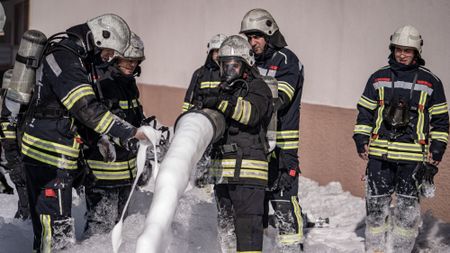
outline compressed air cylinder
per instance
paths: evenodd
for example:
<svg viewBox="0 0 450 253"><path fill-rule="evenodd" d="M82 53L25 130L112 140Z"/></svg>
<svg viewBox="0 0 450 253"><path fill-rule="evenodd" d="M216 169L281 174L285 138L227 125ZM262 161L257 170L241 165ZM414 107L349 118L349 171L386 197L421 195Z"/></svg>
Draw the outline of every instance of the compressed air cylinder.
<svg viewBox="0 0 450 253"><path fill-rule="evenodd" d="M10 69L6 71L3 76L1 89L0 92L0 112L1 112L3 104L3 102L5 95L6 92L9 87L11 78L12 76L13 69Z"/></svg>
<svg viewBox="0 0 450 253"><path fill-rule="evenodd" d="M35 84L36 69L37 69L39 60L47 40L46 36L42 32L35 30L29 30L24 33L21 41L14 66L9 89L6 96L13 101L22 104L26 104L30 101L32 90Z"/></svg>
<svg viewBox="0 0 450 253"><path fill-rule="evenodd" d="M277 126L277 113L278 112L274 111L271 118L266 135L268 140L269 146L269 151L271 151L275 148L276 144ZM278 98L278 84L277 80L273 77L269 76L263 76L262 78L266 83L270 89L272 93L273 102L275 106L275 104Z"/></svg>

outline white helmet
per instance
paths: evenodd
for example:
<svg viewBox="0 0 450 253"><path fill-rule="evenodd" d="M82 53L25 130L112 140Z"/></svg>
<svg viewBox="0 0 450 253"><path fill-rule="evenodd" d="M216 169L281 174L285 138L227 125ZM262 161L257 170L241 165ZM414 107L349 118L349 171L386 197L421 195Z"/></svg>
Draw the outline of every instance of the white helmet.
<svg viewBox="0 0 450 253"><path fill-rule="evenodd" d="M113 14L105 14L87 21L87 25L88 25L92 33L95 45L100 48L107 48L112 49L123 55L130 42L131 33L129 28L127 24L120 16Z"/></svg>
<svg viewBox="0 0 450 253"><path fill-rule="evenodd" d="M219 49L224 40L228 37L227 36L223 34L216 34L210 39L207 45L207 54L209 54L211 50L215 49Z"/></svg>
<svg viewBox="0 0 450 253"><path fill-rule="evenodd" d="M222 58L229 57L238 57L242 59L249 67L253 66L255 62L254 54L252 50L251 46L247 40L243 36L237 35L232 35L227 38L222 44L219 50L219 62Z"/></svg>
<svg viewBox="0 0 450 253"><path fill-rule="evenodd" d="M406 47L415 48L419 53L420 54L422 50L423 41L421 36L419 32L415 27L408 25L407 25L397 29L391 36L390 39L390 47L395 46L401 46Z"/></svg>
<svg viewBox="0 0 450 253"><path fill-rule="evenodd" d="M1 3L0 4L0 36L5 34L3 29L6 21L6 15L3 7Z"/></svg>
<svg viewBox="0 0 450 253"><path fill-rule="evenodd" d="M246 13L242 21L241 22L241 26L240 33L244 33L244 34L252 32L261 32L269 36L271 36L279 29L277 24L271 14L267 11L263 9L253 9Z"/></svg>
<svg viewBox="0 0 450 253"><path fill-rule="evenodd" d="M132 31L131 35L130 44L123 54L122 58L141 61L145 60L144 48L144 44L140 37L134 33Z"/></svg>

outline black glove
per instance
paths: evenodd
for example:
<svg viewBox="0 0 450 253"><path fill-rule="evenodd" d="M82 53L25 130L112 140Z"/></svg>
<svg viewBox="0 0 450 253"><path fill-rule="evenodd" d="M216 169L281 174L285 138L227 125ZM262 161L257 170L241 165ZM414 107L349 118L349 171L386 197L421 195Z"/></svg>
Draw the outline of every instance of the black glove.
<svg viewBox="0 0 450 253"><path fill-rule="evenodd" d="M353 137L353 138L355 142L356 148L358 153L360 154L365 152L365 145L368 145L370 137L365 135L359 134L355 134Z"/></svg>
<svg viewBox="0 0 450 253"><path fill-rule="evenodd" d="M425 181L431 184L434 184L434 177L438 172L438 168L435 166L429 163L425 162L426 163L422 163L418 164L413 174L413 178L416 179L419 184L420 184L424 181Z"/></svg>
<svg viewBox="0 0 450 253"><path fill-rule="evenodd" d="M441 161L446 148L446 144L442 142L438 141L432 141L429 149L432 155L432 159L436 161Z"/></svg>
<svg viewBox="0 0 450 253"><path fill-rule="evenodd" d="M288 170L282 170L279 175L278 178L276 185L278 190L285 191L289 191L293 186L296 182L296 180L298 177L298 170L296 169L292 169Z"/></svg>
<svg viewBox="0 0 450 253"><path fill-rule="evenodd" d="M201 108L205 108L216 109L218 103L220 102L218 97L216 96L210 96L203 98L201 102Z"/></svg>
<svg viewBox="0 0 450 253"><path fill-rule="evenodd" d="M147 159L147 160L144 167L143 171L140 176L137 183L137 186L142 186L140 187L147 185L151 177L152 173L152 166L149 159Z"/></svg>

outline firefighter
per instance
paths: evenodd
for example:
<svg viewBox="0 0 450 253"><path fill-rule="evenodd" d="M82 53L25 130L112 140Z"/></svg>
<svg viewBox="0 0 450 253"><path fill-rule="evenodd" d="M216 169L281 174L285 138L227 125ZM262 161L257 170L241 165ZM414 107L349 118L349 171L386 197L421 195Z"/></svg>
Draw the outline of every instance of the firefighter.
<svg viewBox="0 0 450 253"><path fill-rule="evenodd" d="M303 73L303 67L296 55L290 50L286 48L287 44L274 19L268 11L261 9L254 9L246 13L241 23L240 33L245 34L255 53L256 64L261 75L274 77L278 83L278 97L275 107L277 114L277 123L276 146L271 155L269 170L269 189L266 193L264 226L268 227L268 219L269 203L270 201L274 210L275 224L278 231L277 244L283 251L298 251L303 238L303 222L300 205L298 201L298 177L300 172L298 157L300 105L304 77Z"/></svg>
<svg viewBox="0 0 450 253"><path fill-rule="evenodd" d="M266 150L267 142L265 138L268 123L272 114L271 91L264 81L260 79L254 64L254 58L249 43L238 34L227 38L222 44L219 50L219 62L221 69L221 81L218 96L214 95L203 99L203 106L221 111L226 118L227 126L223 138L213 145L212 158L214 162L210 172L217 180L214 188L218 211L218 227L219 241L223 252L262 252L263 230L262 222L264 195L264 190L267 185L268 175L268 163L266 157Z"/></svg>
<svg viewBox="0 0 450 253"><path fill-rule="evenodd" d="M26 186L26 179L21 157L20 149L18 140L20 140L21 135L20 131L17 131L23 120L24 113L27 109L26 105L21 107L18 114L14 115L8 108L5 103L6 91L10 83L12 73L12 69L4 73L3 84L1 93L2 99L0 122L2 134L1 140L1 145L3 149L6 162L5 168L9 173L11 181L14 183L18 196L18 207L14 217L15 218L26 220L30 216Z"/></svg>
<svg viewBox="0 0 450 253"><path fill-rule="evenodd" d="M81 135L87 147L84 151L85 162L92 173L93 178L85 183L86 195L86 215L87 221L85 229L85 236L102 233L109 233L119 219L131 189L133 181L136 176L136 153L128 150L105 135L101 135L91 130L85 132L87 136ZM143 42L136 34L132 33L130 45L122 56L118 56L108 68L99 82L102 96L101 100L109 109L113 113L134 126L139 127L144 118L143 110L139 100L139 91L137 87L135 78L140 72L139 64L145 59Z"/></svg>
<svg viewBox="0 0 450 253"><path fill-rule="evenodd" d="M419 31L413 27L408 25L398 28L390 39L389 64L371 75L357 106L359 112L353 136L359 156L368 162L366 173L366 208L367 212L365 238L366 252L412 252L420 221L420 191L423 177L431 179L436 172L436 166L441 160L447 145L449 125L448 108L442 83L431 71L423 67L426 63L421 56L423 41ZM390 210L391 200L394 193L396 194L396 203L392 216Z"/></svg>
<svg viewBox="0 0 450 253"><path fill-rule="evenodd" d="M80 152L81 140L76 128L76 124L82 124L101 134L105 134L118 138L123 145L128 146L135 143L137 139L146 139L143 132L110 112L96 97L93 84L96 80L94 58L100 55L105 59L111 59L116 54L123 54L130 41L130 31L128 26L122 18L113 14L105 14L78 25L70 28L66 31L67 37L56 36L61 40L56 40L54 36L50 37L40 63L40 67L37 71L36 84L29 108L26 113L21 147L27 180L27 185L34 236L33 248L35 252L49 252L67 247L74 242L73 218L71 217L72 189L75 178L84 170L78 169L77 162Z"/></svg>
<svg viewBox="0 0 450 253"><path fill-rule="evenodd" d="M209 41L207 45L207 57L204 65L197 69L192 76L191 81L185 96L183 107L183 111L186 111L193 107L196 104L201 103L203 97L211 96L213 95L217 96L219 88L220 81L218 59L218 53L220 46L227 36L220 34L215 34Z"/></svg>

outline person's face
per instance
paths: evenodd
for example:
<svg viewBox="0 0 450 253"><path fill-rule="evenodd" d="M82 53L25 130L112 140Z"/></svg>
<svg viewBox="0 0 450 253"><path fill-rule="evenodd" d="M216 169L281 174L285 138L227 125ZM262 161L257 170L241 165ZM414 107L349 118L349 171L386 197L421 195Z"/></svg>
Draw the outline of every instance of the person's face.
<svg viewBox="0 0 450 253"><path fill-rule="evenodd" d="M219 50L220 49L212 49L211 52L211 56L213 61L218 62Z"/></svg>
<svg viewBox="0 0 450 253"><path fill-rule="evenodd" d="M264 36L261 34L246 34L248 41L252 48L255 54L259 55L263 53L266 45L266 42Z"/></svg>
<svg viewBox="0 0 450 253"><path fill-rule="evenodd" d="M107 62L109 62L114 56L114 52L116 52L112 49L104 48L105 49L101 49L101 53L100 54L102 61Z"/></svg>
<svg viewBox="0 0 450 253"><path fill-rule="evenodd" d="M394 50L394 54L396 61L405 65L409 65L412 64L415 56L415 49L411 48L405 47L396 46Z"/></svg>
<svg viewBox="0 0 450 253"><path fill-rule="evenodd" d="M226 81L226 82L230 83L240 77L242 65L242 62L234 59L229 59L231 60L226 60L222 62L221 63L221 77L222 81Z"/></svg>
<svg viewBox="0 0 450 253"><path fill-rule="evenodd" d="M117 64L120 71L125 75L132 75L134 72L138 64L138 61L136 60L131 60L119 58Z"/></svg>

